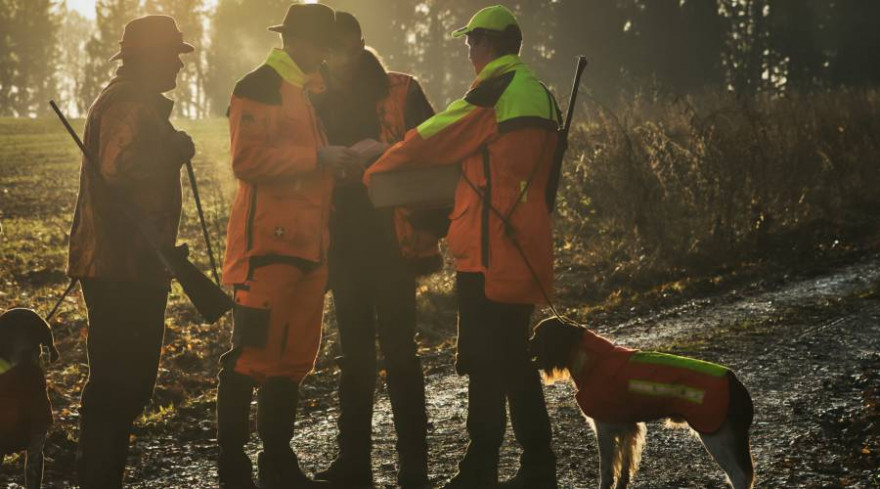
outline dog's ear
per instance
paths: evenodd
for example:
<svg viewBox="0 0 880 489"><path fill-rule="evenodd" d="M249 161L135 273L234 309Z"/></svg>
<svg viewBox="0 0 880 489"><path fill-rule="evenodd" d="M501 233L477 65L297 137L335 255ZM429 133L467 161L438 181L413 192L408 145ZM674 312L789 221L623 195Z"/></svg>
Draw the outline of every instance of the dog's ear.
<svg viewBox="0 0 880 489"><path fill-rule="evenodd" d="M46 321L41 318L39 318L42 322L40 338L40 344L45 346L48 349L50 358L50 363L54 363L59 359L60 355L56 347L54 340L54 336L50 326Z"/></svg>

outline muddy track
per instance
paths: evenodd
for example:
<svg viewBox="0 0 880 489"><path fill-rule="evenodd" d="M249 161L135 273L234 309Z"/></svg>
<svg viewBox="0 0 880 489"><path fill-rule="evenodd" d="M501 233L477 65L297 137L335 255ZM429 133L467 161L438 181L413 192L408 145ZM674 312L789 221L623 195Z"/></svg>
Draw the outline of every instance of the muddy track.
<svg viewBox="0 0 880 489"><path fill-rule="evenodd" d="M858 463L859 447L849 419L865 410L863 395L871 381L880 389L878 377L865 378L864 373L880 366L880 296L876 291L880 278L880 258L875 257L815 276L779 282L771 287L753 286L626 321L592 326L626 346L676 352L730 365L753 394L756 407L753 443L759 487L785 488L880 487L880 468ZM215 488L213 421L209 400L198 405L190 415L204 416L203 435L185 442L174 436L138 438L130 461L136 467L131 474L133 488ZM452 473L466 442L464 435L466 382L453 372L450 350L424 358L428 381L432 477L439 487ZM725 487L722 474L687 430L670 430L652 422L640 474L632 487L648 489ZM560 384L545 387L553 423L561 488L593 488L598 478L596 442L578 412L570 385ZM331 368L306 381L306 413L299 419L294 446L308 472L324 466L335 454L336 404ZM394 438L387 396L380 388L377 405L374 459L377 487L394 487ZM516 468L517 449L509 434L502 453L502 477L510 476ZM257 451L256 440L248 448Z"/></svg>

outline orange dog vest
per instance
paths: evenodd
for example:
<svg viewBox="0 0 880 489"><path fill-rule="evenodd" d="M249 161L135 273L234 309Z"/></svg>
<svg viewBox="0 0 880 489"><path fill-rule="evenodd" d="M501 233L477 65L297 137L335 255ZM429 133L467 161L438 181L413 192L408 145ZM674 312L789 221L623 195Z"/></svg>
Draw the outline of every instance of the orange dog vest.
<svg viewBox="0 0 880 489"><path fill-rule="evenodd" d="M634 350L615 345L592 331L586 330L580 344L573 349L570 369L577 388L577 401L586 416L608 422L625 422L648 421L670 417L680 417L687 421L690 426L700 433L712 433L720 428L727 416L729 401L729 370L722 366L698 360L667 354Z"/></svg>

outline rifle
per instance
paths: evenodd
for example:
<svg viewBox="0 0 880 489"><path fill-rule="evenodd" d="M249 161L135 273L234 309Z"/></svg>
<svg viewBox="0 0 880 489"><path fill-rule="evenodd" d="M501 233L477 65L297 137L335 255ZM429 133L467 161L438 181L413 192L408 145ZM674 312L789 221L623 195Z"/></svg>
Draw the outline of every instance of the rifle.
<svg viewBox="0 0 880 489"><path fill-rule="evenodd" d="M565 154L568 148L568 139L577 99L581 79L583 72L587 66L588 62L585 56L579 56L577 59L577 66L564 124L560 128L558 132L559 138L554 158L553 166L548 181L546 195L548 209L553 212L555 207L558 189L561 176L561 170Z"/></svg>
<svg viewBox="0 0 880 489"><path fill-rule="evenodd" d="M189 159L186 164L189 179L201 226L210 262L215 283L220 287L220 281L210 239L210 234L208 230L202 207L196 179L192 163Z"/></svg>
<svg viewBox="0 0 880 489"><path fill-rule="evenodd" d="M181 285L185 293L206 322L214 323L233 307L233 303L229 296L191 263L188 259L188 249L185 244L177 247L163 247L159 245L152 229L144 224L131 204L127 202L123 196L113 190L101 175L98 167L85 146L53 100L50 105L82 152L87 171L91 172L95 187L104 193L113 197L116 204L115 208L125 220L134 224L137 232L149 246L163 265Z"/></svg>

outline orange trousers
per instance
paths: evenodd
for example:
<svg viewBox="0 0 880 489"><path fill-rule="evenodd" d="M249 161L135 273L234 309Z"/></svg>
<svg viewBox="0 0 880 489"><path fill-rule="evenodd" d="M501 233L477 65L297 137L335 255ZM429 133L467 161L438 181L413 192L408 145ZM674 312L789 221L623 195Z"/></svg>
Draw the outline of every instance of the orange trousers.
<svg viewBox="0 0 880 489"><path fill-rule="evenodd" d="M263 383L267 378L282 377L299 382L314 368L321 341L324 297L327 280L327 266L323 265L307 272L292 264L271 264L255 269L251 277L243 284L236 285L234 315L233 348L222 360L225 368L233 366L234 371L252 378L258 383Z"/></svg>

